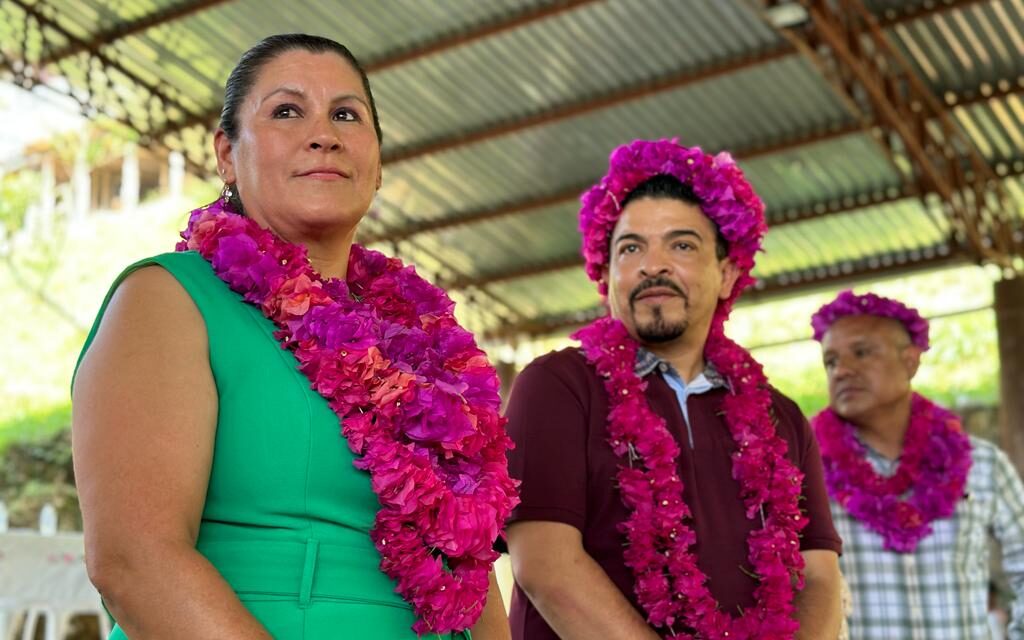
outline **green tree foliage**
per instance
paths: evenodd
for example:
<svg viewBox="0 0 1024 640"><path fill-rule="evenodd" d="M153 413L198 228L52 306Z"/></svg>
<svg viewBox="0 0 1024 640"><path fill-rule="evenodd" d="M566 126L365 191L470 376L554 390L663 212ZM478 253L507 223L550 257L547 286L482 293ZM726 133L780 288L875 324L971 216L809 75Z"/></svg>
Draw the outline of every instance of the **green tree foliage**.
<svg viewBox="0 0 1024 640"><path fill-rule="evenodd" d="M999 376L998 345L992 303L992 282L987 272L977 267L967 266L855 286L856 293L872 292L904 301L931 319L931 348L922 356L922 365L913 382L917 390L952 408L997 405L999 400ZM730 335L749 348L764 367L773 384L796 401L807 415L812 415L828 405L827 386L821 361L820 345L811 338L810 317L822 305L833 299L837 292L833 290L739 308L734 313L728 328Z"/></svg>
<svg viewBox="0 0 1024 640"><path fill-rule="evenodd" d="M74 482L70 432L66 427L45 438L35 437L27 441L12 444L0 453L0 498L7 506L10 526L22 528L35 528L40 510L47 502L57 507L60 529L81 530L81 517Z"/></svg>
<svg viewBox="0 0 1024 640"><path fill-rule="evenodd" d="M34 171L23 170L3 175L0 179L0 226L3 230L5 236L9 237L24 227L28 210L33 204L38 202L41 186L41 177L39 173Z"/></svg>

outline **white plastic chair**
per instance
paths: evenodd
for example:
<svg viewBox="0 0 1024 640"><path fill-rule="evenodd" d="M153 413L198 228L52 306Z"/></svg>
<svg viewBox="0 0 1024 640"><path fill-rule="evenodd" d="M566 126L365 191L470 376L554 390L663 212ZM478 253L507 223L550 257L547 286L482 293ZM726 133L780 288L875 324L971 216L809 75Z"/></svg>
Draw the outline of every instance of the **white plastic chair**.
<svg viewBox="0 0 1024 640"><path fill-rule="evenodd" d="M57 617L54 611L50 607L32 606L28 608L22 634L22 640L32 640L35 636L36 629L40 623L44 623L45 627L44 640L56 640L64 635L58 635L57 624Z"/></svg>
<svg viewBox="0 0 1024 640"><path fill-rule="evenodd" d="M48 606L31 606L25 611L20 612L10 617L10 625L2 640L16 640L15 634L20 623L24 619L24 625L21 636L21 640L32 640L35 636L36 630L40 624L45 624L44 640L59 640L66 637L71 628L71 620L77 615L90 615L98 617L99 639L104 640L110 635L111 627L108 616L102 607L82 606L58 609Z"/></svg>

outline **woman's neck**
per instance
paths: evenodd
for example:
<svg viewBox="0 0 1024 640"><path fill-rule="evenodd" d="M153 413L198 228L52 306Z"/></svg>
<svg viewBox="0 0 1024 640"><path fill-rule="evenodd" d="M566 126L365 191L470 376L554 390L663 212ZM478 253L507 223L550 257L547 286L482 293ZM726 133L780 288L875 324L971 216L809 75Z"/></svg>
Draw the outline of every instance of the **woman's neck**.
<svg viewBox="0 0 1024 640"><path fill-rule="evenodd" d="M302 244L306 246L310 262L314 269L325 279L335 278L343 280L347 277L347 269L354 237L354 228L344 241L328 243L307 241Z"/></svg>
<svg viewBox="0 0 1024 640"><path fill-rule="evenodd" d="M310 263L319 275L325 279L336 278L345 280L352 245L354 241L357 225L306 226L289 221L268 219L257 210L247 211L248 216L283 240L305 247Z"/></svg>

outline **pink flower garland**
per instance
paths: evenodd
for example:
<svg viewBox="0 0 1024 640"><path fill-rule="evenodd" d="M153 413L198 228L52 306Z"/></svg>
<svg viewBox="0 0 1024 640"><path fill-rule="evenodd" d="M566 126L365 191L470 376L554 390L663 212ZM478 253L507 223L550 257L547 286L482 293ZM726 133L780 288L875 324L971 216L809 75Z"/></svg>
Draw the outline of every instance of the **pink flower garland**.
<svg viewBox="0 0 1024 640"><path fill-rule="evenodd" d="M849 316L868 315L894 319L902 324L907 332L912 344L924 351L929 350L929 324L916 309L910 307L897 300L876 295L872 293L857 295L851 290L844 290L831 302L821 307L811 318L814 339L820 342L834 322L841 318Z"/></svg>
<svg viewBox="0 0 1024 640"><path fill-rule="evenodd" d="M607 295L607 283L602 280L603 269L608 264L611 235L622 213L620 203L641 183L656 175L671 175L690 187L702 203L701 210L711 219L728 242L728 256L740 272L729 298L718 303L714 323L724 323L735 301L744 290L756 282L750 274L767 229L764 215L764 205L728 152L722 152L713 156L702 151L700 147L684 147L674 138L654 141L637 140L617 148L610 155L608 172L601 180L582 195L578 226L582 236L582 252L588 277L597 283L601 296Z"/></svg>
<svg viewBox="0 0 1024 640"><path fill-rule="evenodd" d="M970 443L956 415L915 393L912 398L911 415L896 473L888 478L879 475L866 458L866 448L855 436L855 428L829 407L811 420L821 448L827 486L831 497L864 525L882 536L885 549L905 553L913 552L920 541L932 532L931 521L951 516L962 496L971 464Z"/></svg>
<svg viewBox="0 0 1024 640"><path fill-rule="evenodd" d="M631 512L627 521L619 525L629 541L623 557L635 576L635 593L651 625L669 629L669 638L700 640L790 640L798 629L793 601L795 591L803 586L799 533L808 522L798 506L804 475L786 458L787 442L777 435L770 415L772 399L760 365L748 353L725 336L719 323L712 329L705 356L730 383L732 391L723 404L725 420L738 448L733 455L733 477L737 479L748 518L762 517L763 525L748 536L748 558L759 583L754 592L756 605L737 619L720 610L691 549L697 537L687 522L693 515L683 499L683 485L678 472L679 447L662 418L653 412L644 395L646 384L635 372L637 348L621 321L604 317L573 335L581 341L584 354L604 379L610 405L608 420L609 443L622 460L617 476L622 499ZM687 631L675 631L677 624Z"/></svg>
<svg viewBox="0 0 1024 640"><path fill-rule="evenodd" d="M282 347L293 351L302 371L340 419L349 446L359 457L354 466L367 471L381 506L370 534L381 556L381 570L397 582L397 591L411 604L418 618L412 628L418 635L468 629L481 615L489 587L488 573L498 555L491 547L516 503L516 482L508 476L506 453L512 446L499 413L498 377L469 333L457 325L449 297L396 260L353 244L346 281L321 279L308 261L305 248L280 239L249 218L235 214L218 201L193 211L178 250L196 250L211 264L216 274L275 323Z"/></svg>

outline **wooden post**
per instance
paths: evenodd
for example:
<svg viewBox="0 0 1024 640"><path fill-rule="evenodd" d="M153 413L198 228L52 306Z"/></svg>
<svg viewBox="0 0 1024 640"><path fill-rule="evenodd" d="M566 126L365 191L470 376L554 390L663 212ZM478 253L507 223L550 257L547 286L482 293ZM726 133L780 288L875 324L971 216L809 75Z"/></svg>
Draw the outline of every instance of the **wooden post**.
<svg viewBox="0 0 1024 640"><path fill-rule="evenodd" d="M994 302L1000 362L1001 399L1000 406L1000 418L1001 444L1020 472L1024 475L1024 276L1000 281L994 285Z"/></svg>
<svg viewBox="0 0 1024 640"><path fill-rule="evenodd" d="M515 363L498 359L494 364L496 370L500 381L500 390L502 409L503 412L508 399L517 372Z"/></svg>

